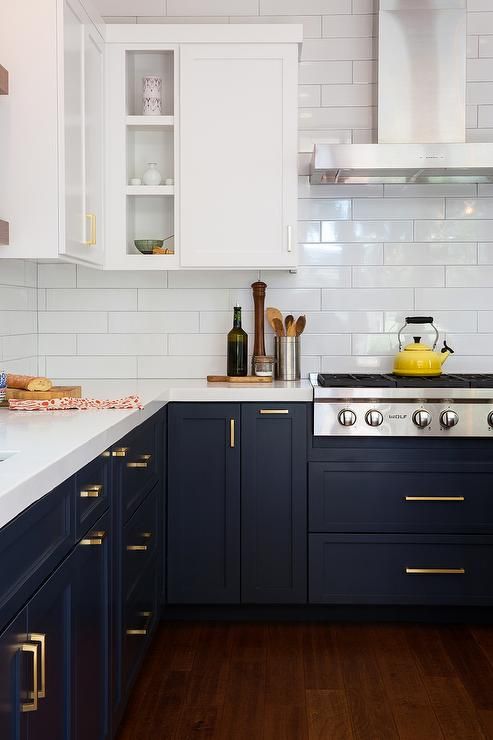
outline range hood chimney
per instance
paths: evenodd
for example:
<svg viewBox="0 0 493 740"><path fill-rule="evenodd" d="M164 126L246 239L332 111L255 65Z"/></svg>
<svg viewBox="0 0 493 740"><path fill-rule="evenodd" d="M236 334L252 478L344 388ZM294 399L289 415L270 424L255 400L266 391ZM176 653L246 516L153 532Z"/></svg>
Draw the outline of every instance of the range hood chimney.
<svg viewBox="0 0 493 740"><path fill-rule="evenodd" d="M493 143L466 143L466 27L467 21L466 0L380 0L379 21L378 109L378 143L342 145L316 144L313 152L310 180L312 184L337 183L398 183L493 182Z"/></svg>

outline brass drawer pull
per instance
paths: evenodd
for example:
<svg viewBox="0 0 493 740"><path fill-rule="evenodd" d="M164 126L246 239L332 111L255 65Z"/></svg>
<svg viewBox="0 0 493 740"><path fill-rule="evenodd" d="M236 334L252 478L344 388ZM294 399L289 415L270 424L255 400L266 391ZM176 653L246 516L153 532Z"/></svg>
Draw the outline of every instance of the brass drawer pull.
<svg viewBox="0 0 493 740"><path fill-rule="evenodd" d="M406 568L405 571L407 575L465 575L465 568L430 568L426 569L420 568Z"/></svg>
<svg viewBox="0 0 493 740"><path fill-rule="evenodd" d="M80 491L80 498L99 498L103 490L103 486L99 484L90 484Z"/></svg>
<svg viewBox="0 0 493 740"><path fill-rule="evenodd" d="M230 448L234 448L235 446L235 419L230 419Z"/></svg>
<svg viewBox="0 0 493 740"><path fill-rule="evenodd" d="M128 462L127 464L127 468L147 468L149 463L152 458L152 454L144 454L146 455L142 455L140 460L138 461L132 462Z"/></svg>
<svg viewBox="0 0 493 740"><path fill-rule="evenodd" d="M259 413L262 415L283 414L289 414L289 410L287 409L261 409Z"/></svg>
<svg viewBox="0 0 493 740"><path fill-rule="evenodd" d="M112 455L111 454L109 450L107 450L102 453L101 452L101 457L104 458L108 458Z"/></svg>
<svg viewBox="0 0 493 740"><path fill-rule="evenodd" d="M96 233L97 228L96 223L97 223L96 214L90 213L86 213L86 219L88 219L90 224L90 234L89 239L85 240L83 243L88 246L92 246L96 245L97 241Z"/></svg>
<svg viewBox="0 0 493 740"><path fill-rule="evenodd" d="M91 532L88 537L81 540L79 544L85 546L99 546L103 544L104 539L107 533L103 531L97 531L95 532Z"/></svg>
<svg viewBox="0 0 493 740"><path fill-rule="evenodd" d="M126 457L129 450L129 448L127 447L120 447L122 448L117 448L111 452L112 457Z"/></svg>
<svg viewBox="0 0 493 740"><path fill-rule="evenodd" d="M131 628L126 630L126 635L131 636L147 636L148 632L148 626L152 619L153 615L153 611L142 611L137 616L146 618L147 622L146 626L143 628Z"/></svg>
<svg viewBox="0 0 493 740"><path fill-rule="evenodd" d="M406 496L404 501L413 502L464 502L466 497L462 496Z"/></svg>
<svg viewBox="0 0 493 740"><path fill-rule="evenodd" d="M33 686L32 691L28 692L28 696L32 701L21 703L20 708L21 712L33 712L38 710L38 645L30 643L25 643L20 646L21 652L30 653L33 658Z"/></svg>
<svg viewBox="0 0 493 740"><path fill-rule="evenodd" d="M137 551L144 552L148 550L148 546L146 545L127 545L126 548L127 551Z"/></svg>
<svg viewBox="0 0 493 740"><path fill-rule="evenodd" d="M39 633L28 633L28 640L31 642L35 642L40 643L41 653L40 687L38 691L38 698L42 699L46 698L46 635Z"/></svg>

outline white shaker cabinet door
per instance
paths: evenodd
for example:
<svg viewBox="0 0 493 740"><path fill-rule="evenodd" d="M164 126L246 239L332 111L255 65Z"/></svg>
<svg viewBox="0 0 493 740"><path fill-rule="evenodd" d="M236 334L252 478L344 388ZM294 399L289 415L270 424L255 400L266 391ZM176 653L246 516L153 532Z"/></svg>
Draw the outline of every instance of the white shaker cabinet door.
<svg viewBox="0 0 493 740"><path fill-rule="evenodd" d="M179 197L181 266L203 268L250 267L288 268L296 265L296 207L297 185L296 155L297 149L297 46L286 44L204 44L183 44L180 56L180 125Z"/></svg>
<svg viewBox="0 0 493 740"><path fill-rule="evenodd" d="M64 155L65 215L64 236L61 240L61 251L78 261L101 265L104 259L101 222L103 165L102 156L103 120L103 42L78 0L64 0L64 83L63 87L64 113Z"/></svg>

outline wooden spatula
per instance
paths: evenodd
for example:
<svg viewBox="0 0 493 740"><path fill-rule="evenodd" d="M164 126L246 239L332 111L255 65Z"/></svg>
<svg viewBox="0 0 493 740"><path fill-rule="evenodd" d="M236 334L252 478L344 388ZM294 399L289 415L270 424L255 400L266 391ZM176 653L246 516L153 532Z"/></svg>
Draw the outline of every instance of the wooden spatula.
<svg viewBox="0 0 493 740"><path fill-rule="evenodd" d="M301 315L297 320L295 324L295 334L296 336L300 336L303 332L305 328L306 324L306 317L305 315Z"/></svg>
<svg viewBox="0 0 493 740"><path fill-rule="evenodd" d="M278 319L283 324L283 318L281 312L276 308L272 307L268 307L266 310L267 319L272 328L276 331L273 322L274 319Z"/></svg>
<svg viewBox="0 0 493 740"><path fill-rule="evenodd" d="M272 326L276 334L280 337L285 336L284 325L282 321L281 320L277 318L273 318L272 322Z"/></svg>
<svg viewBox="0 0 493 740"><path fill-rule="evenodd" d="M291 332L291 328L294 324L295 323L293 315L290 314L285 317L285 324L286 336L292 336Z"/></svg>

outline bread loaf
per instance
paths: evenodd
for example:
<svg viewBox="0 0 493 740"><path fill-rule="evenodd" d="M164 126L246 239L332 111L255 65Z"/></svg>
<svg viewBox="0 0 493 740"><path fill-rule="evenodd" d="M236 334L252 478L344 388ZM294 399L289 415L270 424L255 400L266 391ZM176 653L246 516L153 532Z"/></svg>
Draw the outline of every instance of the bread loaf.
<svg viewBox="0 0 493 740"><path fill-rule="evenodd" d="M53 384L48 378L13 374L7 374L7 387L31 391L47 391L51 389Z"/></svg>

